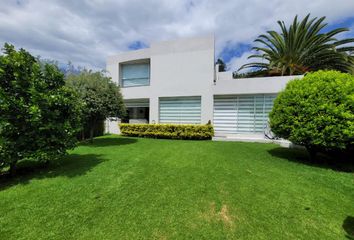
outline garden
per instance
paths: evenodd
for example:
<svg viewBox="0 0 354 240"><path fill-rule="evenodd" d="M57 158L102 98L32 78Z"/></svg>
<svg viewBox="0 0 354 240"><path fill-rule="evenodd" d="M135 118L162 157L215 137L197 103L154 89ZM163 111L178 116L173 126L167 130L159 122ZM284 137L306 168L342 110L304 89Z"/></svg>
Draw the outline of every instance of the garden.
<svg viewBox="0 0 354 240"><path fill-rule="evenodd" d="M268 59L268 64L254 63L243 67L260 67L259 71L268 75L305 74L302 78L293 79L276 98L269 118L272 134L278 138L287 139L299 147L291 149L272 144L210 141L214 133L213 124L199 125L152 124L120 124L122 135L103 135L103 122L108 118L123 118L126 112L120 88L102 71L82 70L78 72L64 72L55 64L33 56L24 49L16 50L12 44L5 44L0 60L0 239L235 239L354 239L354 186L353 182L354 162L354 102L353 47L344 44L353 43L353 39L335 40L333 36L347 30L339 29L322 34L323 18L310 20L308 15L301 23L296 18L289 29L281 21L282 35L270 31L256 40L269 48L254 48L264 54L252 56Z"/></svg>

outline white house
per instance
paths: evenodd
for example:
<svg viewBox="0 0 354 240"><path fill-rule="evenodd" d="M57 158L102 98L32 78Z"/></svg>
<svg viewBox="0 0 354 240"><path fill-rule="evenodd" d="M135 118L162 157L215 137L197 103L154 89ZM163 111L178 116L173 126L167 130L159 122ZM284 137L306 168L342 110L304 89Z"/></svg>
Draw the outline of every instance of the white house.
<svg viewBox="0 0 354 240"><path fill-rule="evenodd" d="M129 114L127 121L131 123L143 122L151 123L205 124L210 121L214 126L216 135L238 134L263 136L264 130L267 124L268 114L272 107L272 103L278 92L283 89L288 81L294 78L293 76L279 77L232 79L232 72L218 72L215 63L214 36L162 42L154 44L149 48L126 52L111 56L107 60L107 69L113 80L120 85L124 100ZM107 126L108 132L115 133L119 132L116 121L110 121Z"/></svg>

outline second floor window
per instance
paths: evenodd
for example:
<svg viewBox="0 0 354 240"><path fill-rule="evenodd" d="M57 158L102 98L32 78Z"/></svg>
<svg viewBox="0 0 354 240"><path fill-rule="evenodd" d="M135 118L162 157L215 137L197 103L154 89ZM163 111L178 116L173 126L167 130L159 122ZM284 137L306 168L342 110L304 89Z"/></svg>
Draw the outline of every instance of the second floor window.
<svg viewBox="0 0 354 240"><path fill-rule="evenodd" d="M122 65L122 72L121 70L122 75L121 82L123 87L144 86L149 85L150 81L150 64L148 63L140 63L138 64L126 64Z"/></svg>

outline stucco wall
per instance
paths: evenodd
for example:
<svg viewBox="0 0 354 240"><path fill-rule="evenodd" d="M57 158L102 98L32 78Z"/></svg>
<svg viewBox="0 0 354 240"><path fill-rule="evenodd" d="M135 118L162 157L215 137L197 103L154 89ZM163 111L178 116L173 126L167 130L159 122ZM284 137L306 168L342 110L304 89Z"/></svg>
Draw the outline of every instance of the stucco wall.
<svg viewBox="0 0 354 240"><path fill-rule="evenodd" d="M150 59L150 86L121 88L124 99L150 98L150 122L158 122L159 116L158 110L159 108L159 97L194 96L202 96L202 114L201 119L202 123L206 123L212 119L212 89L214 78L214 39L211 35L207 37L178 40L152 44L151 48L119 54L108 58L107 63L107 69L114 82L119 83L120 76L119 69L119 64L140 59Z"/></svg>
<svg viewBox="0 0 354 240"><path fill-rule="evenodd" d="M214 36L209 36L201 38L185 39L152 44L150 48L127 52L112 56L107 59L107 69L114 82L119 83L120 79L120 75L119 64L127 62L131 62L143 59L150 59L150 86L133 87L121 88L124 99L139 99L146 98L150 100L150 123L154 122L158 124L159 116L159 97L197 96L201 96L201 123L204 124L213 119L213 103L214 95L230 95L247 94L270 93L277 93L283 89L288 81L300 76L291 76L258 78L232 79L232 72L227 72L215 73L214 66Z"/></svg>
<svg viewBox="0 0 354 240"><path fill-rule="evenodd" d="M249 78L233 79L231 74L228 78L225 77L225 73L220 73L224 76L215 82L217 83L213 87L213 95L225 95L250 94L273 93L277 93L284 89L287 83L291 80L296 78L300 78L303 76L289 76L269 77L253 78Z"/></svg>

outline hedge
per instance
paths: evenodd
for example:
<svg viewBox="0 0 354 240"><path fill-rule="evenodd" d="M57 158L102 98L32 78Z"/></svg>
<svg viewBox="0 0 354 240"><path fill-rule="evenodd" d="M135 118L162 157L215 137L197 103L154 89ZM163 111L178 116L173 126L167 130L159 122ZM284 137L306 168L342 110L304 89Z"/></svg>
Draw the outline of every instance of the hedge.
<svg viewBox="0 0 354 240"><path fill-rule="evenodd" d="M270 125L272 130L277 136L287 139L296 144L305 146L314 158L317 151L323 152L336 151L346 151L354 148L354 76L336 71L320 71L309 73L303 78L290 81L287 85L284 91L281 92L275 100L273 109L270 115Z"/></svg>
<svg viewBox="0 0 354 240"><path fill-rule="evenodd" d="M121 123L119 125L122 135L126 136L143 137L156 138L179 139L186 139L203 140L210 139L214 136L214 131L213 126L209 124L205 125L194 125L188 124L190 125L178 124L133 124Z"/></svg>

